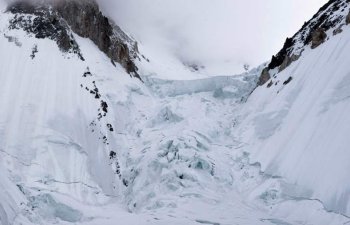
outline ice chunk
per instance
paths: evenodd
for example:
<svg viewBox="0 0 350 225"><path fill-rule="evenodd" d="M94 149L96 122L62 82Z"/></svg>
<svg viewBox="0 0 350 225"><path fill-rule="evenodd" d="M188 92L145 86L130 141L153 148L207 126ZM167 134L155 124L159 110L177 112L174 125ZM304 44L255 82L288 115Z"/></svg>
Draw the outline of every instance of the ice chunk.
<svg viewBox="0 0 350 225"><path fill-rule="evenodd" d="M152 124L154 125L166 123L175 123L179 122L184 119L183 118L179 116L172 112L172 110L168 106L164 108L158 113L158 114L155 119L154 119Z"/></svg>
<svg viewBox="0 0 350 225"><path fill-rule="evenodd" d="M40 215L46 219L53 219L57 218L63 221L72 222L76 222L80 221L82 217L82 213L64 204L55 201L51 195L47 194L42 194L42 195L31 197L30 201L33 207L33 208L37 209Z"/></svg>

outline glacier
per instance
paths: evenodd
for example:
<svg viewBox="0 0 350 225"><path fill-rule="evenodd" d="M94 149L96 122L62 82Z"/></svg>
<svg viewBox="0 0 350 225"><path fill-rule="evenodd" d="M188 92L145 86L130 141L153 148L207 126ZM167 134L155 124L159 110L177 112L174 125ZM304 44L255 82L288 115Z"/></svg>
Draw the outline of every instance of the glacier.
<svg viewBox="0 0 350 225"><path fill-rule="evenodd" d="M47 39L38 39L20 29L8 29L8 21L13 17L9 12L0 14L0 81L0 225L65 224L108 225L117 224L238 224L243 225L346 224L350 223L349 160L347 133L350 129L348 112L350 105L348 56L350 31L345 25L342 32L334 36L328 31L329 40L315 49L305 46L301 56L283 71L274 73L269 83L257 88L259 77L266 64L240 75L220 75L210 76L187 70L184 66L161 58L140 44L139 49L146 57L141 57L135 62L143 81L130 77L122 66L114 63L91 40L72 33L85 60L73 53L62 52L54 41ZM0 1L1 12L7 6Z"/></svg>

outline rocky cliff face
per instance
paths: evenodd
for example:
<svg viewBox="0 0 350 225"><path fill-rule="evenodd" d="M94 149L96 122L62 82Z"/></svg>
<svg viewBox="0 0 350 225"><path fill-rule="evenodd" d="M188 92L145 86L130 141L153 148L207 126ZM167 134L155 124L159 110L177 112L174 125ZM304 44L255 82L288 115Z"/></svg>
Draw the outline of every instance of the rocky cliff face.
<svg viewBox="0 0 350 225"><path fill-rule="evenodd" d="M277 72L280 72L289 66L293 62L299 59L306 46L311 45L311 48L316 48L327 40L330 35L335 35L342 32L342 27L349 24L350 18L349 6L350 2L349 0L331 0L326 4L314 15L312 19L305 23L301 29L291 38L287 38L283 47L276 55L272 56L271 61L261 79L259 85L263 85L269 80L265 77L272 77L267 75L268 71L278 68Z"/></svg>
<svg viewBox="0 0 350 225"><path fill-rule="evenodd" d="M102 14L97 3L93 0L87 0L81 1L69 0L37 2L33 3L28 1L19 0L9 5L7 12L14 13L14 17L10 23L10 29L23 29L29 33L34 34L36 38L48 38L56 41L60 49L65 52L74 52L83 60L82 55L72 33L73 32L82 37L91 39L98 47L102 51L111 59L112 63L116 62L121 64L129 74L135 77L139 77L134 61L137 57L137 43L130 38L117 26L110 20Z"/></svg>

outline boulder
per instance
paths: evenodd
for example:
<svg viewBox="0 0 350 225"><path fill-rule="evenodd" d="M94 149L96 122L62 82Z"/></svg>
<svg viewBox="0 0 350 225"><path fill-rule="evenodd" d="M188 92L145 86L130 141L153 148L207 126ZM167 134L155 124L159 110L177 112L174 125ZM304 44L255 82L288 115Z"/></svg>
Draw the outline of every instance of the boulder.
<svg viewBox="0 0 350 225"><path fill-rule="evenodd" d="M285 69L293 62L299 59L300 56L298 55L293 54L290 56L286 55L284 60L282 64L281 64L279 68L279 72L283 71Z"/></svg>
<svg viewBox="0 0 350 225"><path fill-rule="evenodd" d="M311 48L314 49L318 47L320 45L326 40L327 36L327 35L324 29L323 28L319 28L317 29L312 33Z"/></svg>
<svg viewBox="0 0 350 225"><path fill-rule="evenodd" d="M269 81L271 77L269 71L268 67L267 69L266 67L262 72L259 78L258 84L256 85L260 86L264 85L267 81Z"/></svg>
<svg viewBox="0 0 350 225"><path fill-rule="evenodd" d="M342 32L343 32L342 25L343 27L343 24L341 25L335 29L333 30L333 34L334 36Z"/></svg>

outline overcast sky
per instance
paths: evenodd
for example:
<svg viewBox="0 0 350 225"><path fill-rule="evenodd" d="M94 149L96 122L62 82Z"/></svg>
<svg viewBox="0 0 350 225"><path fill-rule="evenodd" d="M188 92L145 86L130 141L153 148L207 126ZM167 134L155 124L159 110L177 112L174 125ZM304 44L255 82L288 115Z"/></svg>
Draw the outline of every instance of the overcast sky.
<svg viewBox="0 0 350 225"><path fill-rule="evenodd" d="M240 63L248 63L252 65L258 65L267 60L281 48L287 36L291 36L303 25L304 21L310 19L327 0L100 0L104 9L108 11L107 13L138 40L145 45L156 47L173 53L182 60L187 61L199 62L222 61Z"/></svg>

